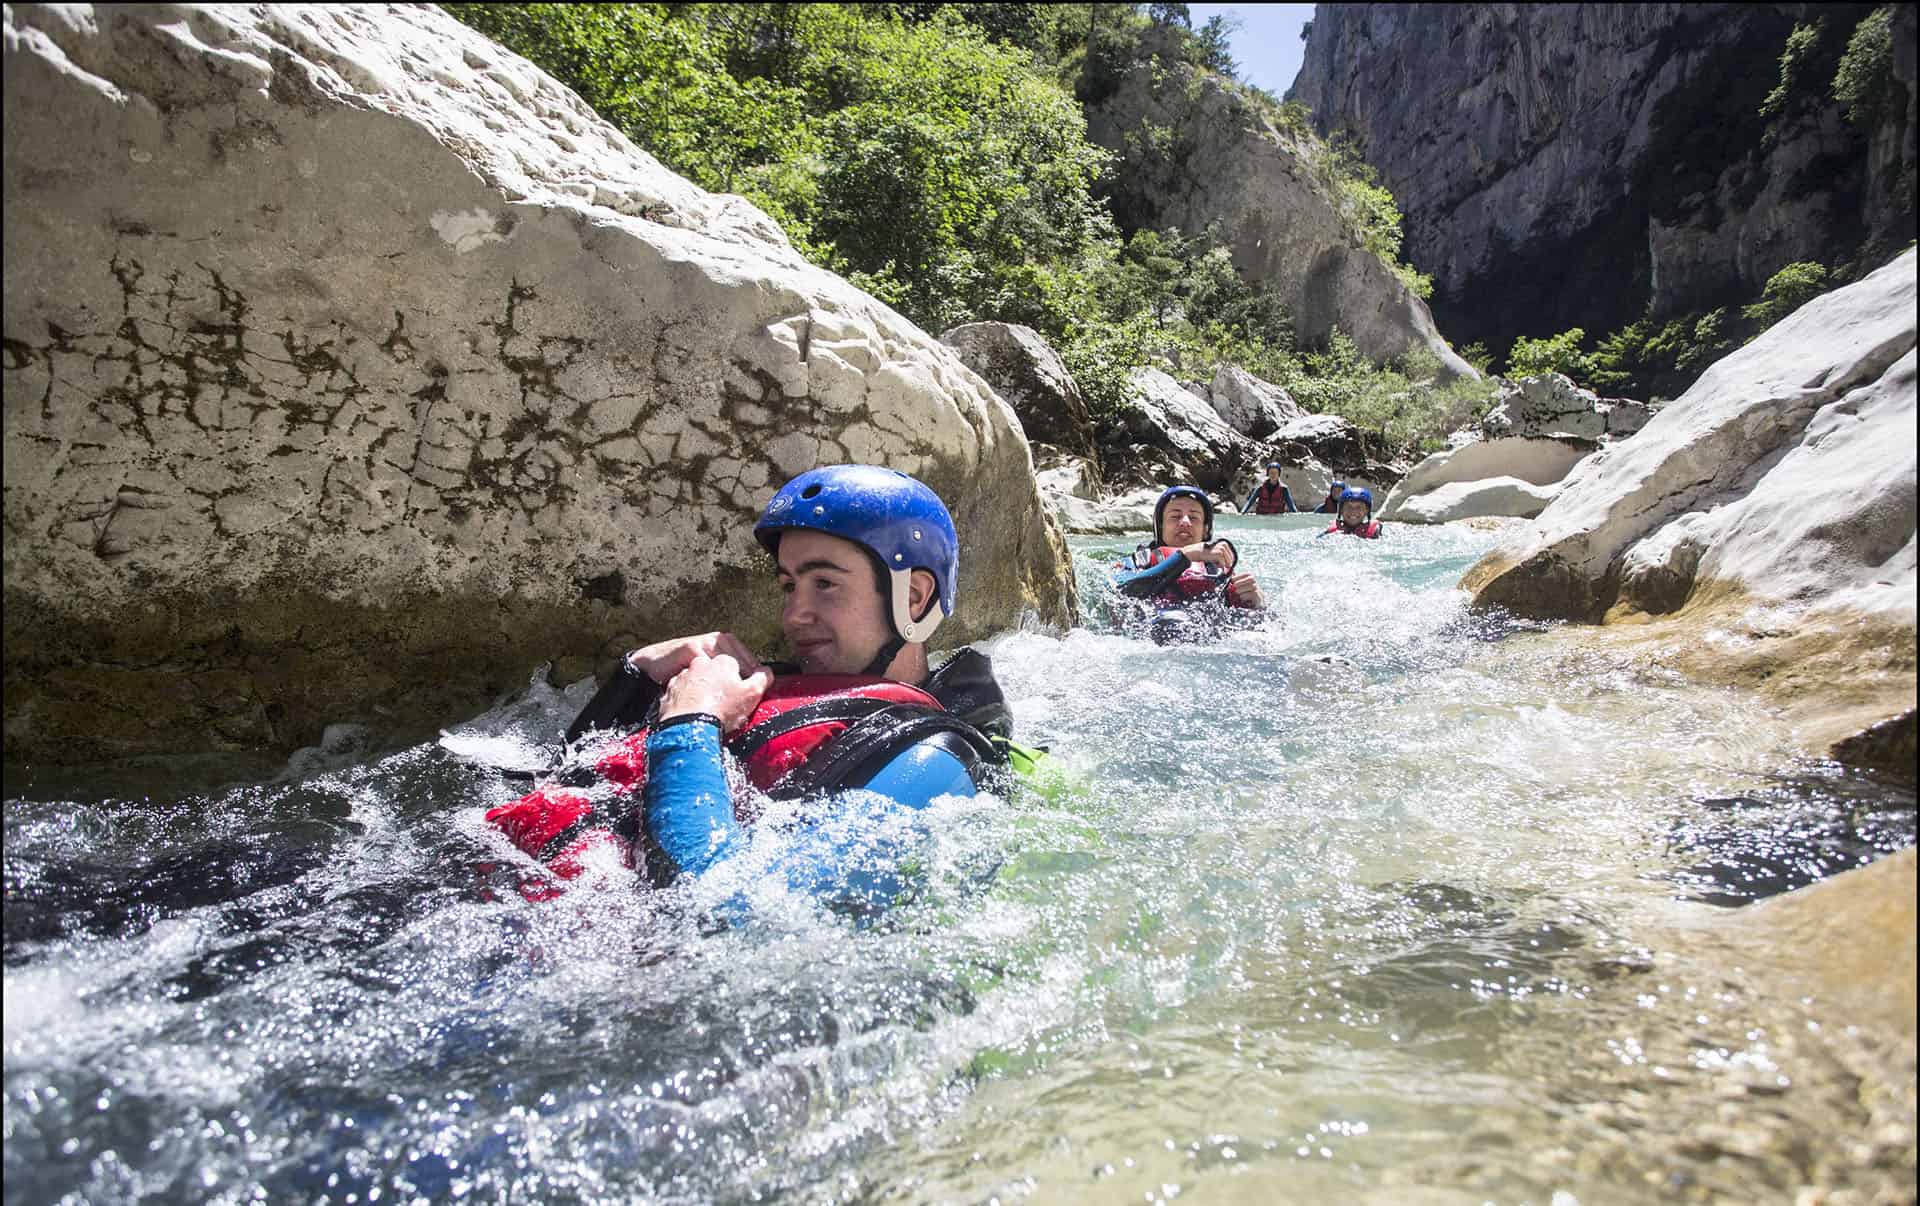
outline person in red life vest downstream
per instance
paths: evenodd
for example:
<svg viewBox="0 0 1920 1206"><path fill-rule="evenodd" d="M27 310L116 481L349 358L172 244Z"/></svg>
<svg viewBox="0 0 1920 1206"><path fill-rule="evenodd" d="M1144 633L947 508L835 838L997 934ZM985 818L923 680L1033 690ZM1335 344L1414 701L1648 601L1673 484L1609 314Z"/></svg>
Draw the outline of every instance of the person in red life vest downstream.
<svg viewBox="0 0 1920 1206"><path fill-rule="evenodd" d="M1185 634L1179 630L1208 607L1263 610L1267 601L1254 575L1238 569L1237 551L1229 540L1213 538L1213 504L1204 491L1194 486L1182 485L1166 489L1155 504L1155 541L1144 543L1114 567L1110 582L1122 596L1148 601L1157 611L1152 631L1155 641L1201 639L1216 635L1214 623L1198 624Z"/></svg>
<svg viewBox="0 0 1920 1206"><path fill-rule="evenodd" d="M1339 511L1342 495L1347 489L1345 481L1339 480L1333 480L1330 485L1327 495L1315 509L1315 513L1321 513L1337 515Z"/></svg>
<svg viewBox="0 0 1920 1206"><path fill-rule="evenodd" d="M712 632L660 642L635 651L567 731L568 747L593 749L593 761L486 815L489 822L545 866L519 885L529 899L549 898L590 867L635 869L657 884L704 873L750 845L748 827L767 800L824 799L792 828L771 869L792 887L863 909L885 907L906 887L899 873L905 814L946 796L971 797L1010 770L1026 774L1041 754L1011 743L1012 719L987 657L969 647L931 670L925 643L956 602L959 538L945 506L928 487L906 474L872 465L817 467L787 482L769 503L753 531L774 559L785 600L780 621L795 664L765 666L732 633ZM735 794L727 777L727 758L737 759L752 790ZM597 730L624 730L645 727L609 743Z"/></svg>
<svg viewBox="0 0 1920 1206"><path fill-rule="evenodd" d="M1264 515L1298 512L1297 507L1290 492L1280 478L1281 465L1277 462L1266 465L1266 480L1256 486L1240 509L1244 513L1251 511Z"/></svg>
<svg viewBox="0 0 1920 1206"><path fill-rule="evenodd" d="M1338 516L1320 535L1346 534L1368 539L1378 539L1382 531L1381 524L1371 518L1373 501L1371 491L1365 488L1348 488L1340 495Z"/></svg>

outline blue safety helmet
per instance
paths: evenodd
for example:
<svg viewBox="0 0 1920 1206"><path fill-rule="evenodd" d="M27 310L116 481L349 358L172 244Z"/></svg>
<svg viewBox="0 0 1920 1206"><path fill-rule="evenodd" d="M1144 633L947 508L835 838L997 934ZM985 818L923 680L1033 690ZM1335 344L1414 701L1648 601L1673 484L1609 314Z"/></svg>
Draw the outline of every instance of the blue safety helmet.
<svg viewBox="0 0 1920 1206"><path fill-rule="evenodd" d="M1343 507L1346 502L1355 500L1365 502L1369 516L1373 508L1373 498L1369 488L1345 488L1339 496L1339 505Z"/></svg>
<svg viewBox="0 0 1920 1206"><path fill-rule="evenodd" d="M1335 480L1330 483L1329 492L1343 492L1346 488L1346 482L1343 480Z"/></svg>
<svg viewBox="0 0 1920 1206"><path fill-rule="evenodd" d="M1278 470L1283 468L1282 464L1278 462L1267 462L1266 468Z"/></svg>
<svg viewBox="0 0 1920 1206"><path fill-rule="evenodd" d="M781 532L796 528L815 530L859 544L875 558L891 581L890 616L897 635L906 642L924 642L955 607L958 566L958 535L947 508L931 489L906 473L874 465L836 465L814 468L789 480L767 505L753 532L761 545L777 558ZM939 606L915 622L909 604L910 577L913 569L924 569L935 577Z"/></svg>
<svg viewBox="0 0 1920 1206"><path fill-rule="evenodd" d="M1203 540L1212 540L1213 503L1206 493L1196 486L1180 485L1165 490L1155 503L1153 518L1153 537L1156 542L1162 539L1162 518L1166 506L1176 497L1188 497L1197 500L1203 508Z"/></svg>

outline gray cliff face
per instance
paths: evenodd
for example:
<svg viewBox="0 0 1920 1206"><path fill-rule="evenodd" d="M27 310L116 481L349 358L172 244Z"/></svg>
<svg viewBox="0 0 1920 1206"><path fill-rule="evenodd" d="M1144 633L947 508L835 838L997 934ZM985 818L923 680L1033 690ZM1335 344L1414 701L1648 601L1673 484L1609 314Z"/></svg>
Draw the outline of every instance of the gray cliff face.
<svg viewBox="0 0 1920 1206"><path fill-rule="evenodd" d="M1117 153L1113 202L1117 219L1127 228L1177 228L1192 235L1216 225L1242 275L1277 292L1303 344L1322 345L1336 325L1376 362L1393 359L1418 346L1436 356L1443 377L1478 376L1443 340L1427 307L1378 257L1366 250L1335 208L1331 188L1303 145L1264 120L1247 102L1216 80L1170 60L1135 67L1112 94L1087 108L1088 139Z"/></svg>
<svg viewBox="0 0 1920 1206"><path fill-rule="evenodd" d="M1871 5L1317 5L1305 62L1290 96L1310 106L1320 130L1354 133L1405 213L1406 255L1435 280L1433 312L1455 339L1506 347L1516 335L1544 335L1578 325L1595 334L1632 321L1648 307L1658 315L1748 300L1784 264L1804 259L1835 266L1862 251L1875 263L1913 237L1913 9L1902 5L1896 13L1893 103L1870 131L1843 121L1829 93L1835 66L1855 25ZM1779 79L1778 59L1794 23L1817 16L1826 29L1778 118L1763 118L1759 106Z"/></svg>

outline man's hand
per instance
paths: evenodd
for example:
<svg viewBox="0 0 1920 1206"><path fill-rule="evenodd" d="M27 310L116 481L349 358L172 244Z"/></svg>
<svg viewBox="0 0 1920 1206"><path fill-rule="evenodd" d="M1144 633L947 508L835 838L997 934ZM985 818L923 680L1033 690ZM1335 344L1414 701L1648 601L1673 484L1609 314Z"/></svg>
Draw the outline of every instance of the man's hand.
<svg viewBox="0 0 1920 1206"><path fill-rule="evenodd" d="M733 659L745 674L761 669L761 662L730 632L710 632L700 635L676 638L656 643L634 651L627 656L627 663L647 675L657 684L666 684L685 669L697 658L710 658L725 655Z"/></svg>
<svg viewBox="0 0 1920 1206"><path fill-rule="evenodd" d="M1207 543L1198 543L1184 547L1179 550L1192 563L1209 563L1231 571L1237 561L1237 557L1230 543L1222 539Z"/></svg>
<svg viewBox="0 0 1920 1206"><path fill-rule="evenodd" d="M693 713L708 713L720 719L723 734L742 728L774 680L772 672L756 663L750 669L729 653L721 652L713 655L695 654L687 664L671 678L661 699L660 720Z"/></svg>
<svg viewBox="0 0 1920 1206"><path fill-rule="evenodd" d="M1241 572L1233 575L1229 581L1228 588L1233 597L1243 605L1258 609L1265 609L1266 603L1263 592L1253 574L1249 572Z"/></svg>

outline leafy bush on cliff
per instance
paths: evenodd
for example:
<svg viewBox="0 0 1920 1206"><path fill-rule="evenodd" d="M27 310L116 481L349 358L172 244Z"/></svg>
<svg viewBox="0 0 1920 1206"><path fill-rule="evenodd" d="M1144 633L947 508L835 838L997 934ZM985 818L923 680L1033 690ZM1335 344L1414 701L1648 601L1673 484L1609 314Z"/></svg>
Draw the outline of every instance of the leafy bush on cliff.
<svg viewBox="0 0 1920 1206"><path fill-rule="evenodd" d="M1833 97L1846 106L1846 116L1856 124L1869 125L1876 119L1885 101L1891 79L1892 37L1892 8L1883 6L1862 19L1852 34L1833 81Z"/></svg>
<svg viewBox="0 0 1920 1206"><path fill-rule="evenodd" d="M1559 373L1577 380L1586 377L1588 370L1588 357L1578 349L1585 336L1584 330L1576 327L1544 339L1518 338L1508 355L1509 376L1520 377Z"/></svg>
<svg viewBox="0 0 1920 1206"><path fill-rule="evenodd" d="M1763 100L1759 110L1761 115L1769 118L1777 116L1785 109L1787 101L1803 72L1804 65L1818 42L1824 26L1824 18L1816 18L1812 23L1795 25L1789 35L1779 60L1778 82Z"/></svg>
<svg viewBox="0 0 1920 1206"><path fill-rule="evenodd" d="M1742 308L1742 316L1755 326L1755 334L1771 326L1805 303L1830 289L1828 270L1820 263L1803 261L1788 264L1770 277L1763 289L1761 301Z"/></svg>
<svg viewBox="0 0 1920 1206"><path fill-rule="evenodd" d="M1786 265L1769 278L1758 300L1733 312L1724 307L1672 316L1660 321L1647 315L1599 340L1593 352L1583 355L1578 348L1585 334L1578 327L1544 340L1519 339L1509 357L1507 375L1522 376L1548 370L1561 372L1598 391L1655 400L1670 399L1683 392L1708 366L1817 296L1842 283L1819 263L1798 262Z"/></svg>

